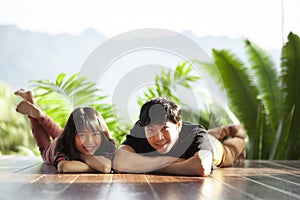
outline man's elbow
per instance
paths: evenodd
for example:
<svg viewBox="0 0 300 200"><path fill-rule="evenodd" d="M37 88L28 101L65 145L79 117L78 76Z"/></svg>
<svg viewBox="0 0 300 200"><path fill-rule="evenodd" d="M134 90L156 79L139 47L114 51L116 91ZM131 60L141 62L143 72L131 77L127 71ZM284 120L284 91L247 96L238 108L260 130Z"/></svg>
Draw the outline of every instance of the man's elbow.
<svg viewBox="0 0 300 200"><path fill-rule="evenodd" d="M130 166L127 165L128 161L124 160L123 156L118 154L116 154L113 161L113 167L114 171L121 172L130 172Z"/></svg>
<svg viewBox="0 0 300 200"><path fill-rule="evenodd" d="M211 169L204 169L202 175L200 176L209 176L211 173Z"/></svg>
<svg viewBox="0 0 300 200"><path fill-rule="evenodd" d="M192 173L191 171L191 175L204 176L202 177L206 176L209 176L211 173L211 168L209 168L205 167L201 165L197 167L197 169L196 167Z"/></svg>

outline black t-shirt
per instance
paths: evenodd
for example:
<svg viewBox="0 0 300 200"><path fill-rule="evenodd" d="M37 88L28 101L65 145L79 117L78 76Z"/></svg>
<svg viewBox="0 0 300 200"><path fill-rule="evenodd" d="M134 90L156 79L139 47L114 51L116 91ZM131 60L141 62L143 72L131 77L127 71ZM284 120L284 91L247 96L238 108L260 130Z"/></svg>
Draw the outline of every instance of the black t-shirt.
<svg viewBox="0 0 300 200"><path fill-rule="evenodd" d="M181 131L179 135L178 141L177 141L169 152L165 154L161 154L158 152L149 144L145 134L144 127L139 126L137 123L135 125L127 136L123 144L132 147L135 151L137 153L147 156L170 156L187 159L191 157L200 150L207 150L212 152L212 148L209 142L208 135L207 131L205 130L203 126L189 123L190 122L183 122L182 125Z"/></svg>

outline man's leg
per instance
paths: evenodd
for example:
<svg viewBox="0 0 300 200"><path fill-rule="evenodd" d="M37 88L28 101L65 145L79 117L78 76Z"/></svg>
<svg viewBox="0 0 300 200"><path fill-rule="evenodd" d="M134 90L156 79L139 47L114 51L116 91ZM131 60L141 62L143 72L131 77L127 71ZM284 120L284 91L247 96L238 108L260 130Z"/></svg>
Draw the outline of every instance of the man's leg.
<svg viewBox="0 0 300 200"><path fill-rule="evenodd" d="M212 147L213 151L213 165L218 167L219 166L221 165L223 158L224 152L224 148L222 143L217 139L213 136L209 134L208 135L209 141Z"/></svg>
<svg viewBox="0 0 300 200"><path fill-rule="evenodd" d="M221 140L222 140L227 137L238 137L244 139L247 137L247 136L244 129L242 125L237 125L231 124L229 125L225 125L221 127L219 127L213 128L208 130L208 133L216 138L216 139Z"/></svg>
<svg viewBox="0 0 300 200"><path fill-rule="evenodd" d="M245 156L244 154L245 152L246 144L245 140L238 137L233 137L235 138L230 138L224 141L223 143L224 149L224 153L221 165L220 165L221 167L230 166L234 164L238 159L239 158L241 158L241 156ZM245 159L244 157L242 160Z"/></svg>
<svg viewBox="0 0 300 200"><path fill-rule="evenodd" d="M209 129L208 131L209 135L210 135L219 140L220 139L219 143L215 141L210 138L211 141L214 141L212 145L213 146L214 152L216 155L214 159L220 164L216 166L229 166L233 165L235 161L239 160L243 161L246 157L246 151L245 149L246 145L245 140L247 136L244 129L242 125L224 125L226 126ZM221 162L219 162L220 158L220 154L222 154L222 157ZM224 140L222 144L220 141L221 141Z"/></svg>

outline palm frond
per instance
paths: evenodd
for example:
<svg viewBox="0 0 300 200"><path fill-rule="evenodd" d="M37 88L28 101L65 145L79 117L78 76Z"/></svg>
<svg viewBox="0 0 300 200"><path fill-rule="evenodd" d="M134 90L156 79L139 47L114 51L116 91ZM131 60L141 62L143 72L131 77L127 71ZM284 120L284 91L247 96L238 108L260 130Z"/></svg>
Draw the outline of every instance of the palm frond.
<svg viewBox="0 0 300 200"><path fill-rule="evenodd" d="M289 129L289 136L287 140L285 151L285 155L288 155L288 159L300 159L300 142L300 128L299 124L300 118L300 65L300 41L299 37L291 32L288 37L288 41L285 45L282 50L281 67L281 77L282 91L281 89L283 100L283 107L282 111L283 119L289 118L292 109L294 108L293 114L291 117L291 122L290 126L286 123L283 124L283 130ZM281 137L283 140L286 136L282 133ZM274 157L277 158L278 154Z"/></svg>
<svg viewBox="0 0 300 200"><path fill-rule="evenodd" d="M257 99L258 93L257 89L253 86L250 80L249 73L243 63L237 58L227 50L217 50L213 49L213 55L214 61L221 75L224 85L227 90L226 92L230 100L230 107L234 112L247 129L251 145L253 145L252 150L259 148L260 141L258 117L259 117L259 110L261 102ZM259 154L249 153L254 157L252 158L257 158Z"/></svg>
<svg viewBox="0 0 300 200"><path fill-rule="evenodd" d="M267 118L267 122L270 123L274 130L276 129L281 118L281 111L279 79L278 74L276 71L274 63L271 61L270 57L266 54L264 50L253 44L248 40L245 41L250 63L251 63L252 67L253 77L253 81L259 91L260 97L265 108L264 109L266 113ZM279 106L273 106L277 104Z"/></svg>
<svg viewBox="0 0 300 200"><path fill-rule="evenodd" d="M97 88L95 83L89 81L84 77L78 77L78 74L75 74L66 79L66 74L63 73L58 75L55 82L52 82L48 80L34 80L30 82L34 83L32 85L35 89L37 102L48 115L61 126L64 127L68 117L74 108L81 106L89 106L93 107L100 112L103 117L107 123L110 130L114 133L114 131L118 131L117 117L115 116L114 107L111 105L106 104L102 102L107 96L105 95L100 95L101 91Z"/></svg>

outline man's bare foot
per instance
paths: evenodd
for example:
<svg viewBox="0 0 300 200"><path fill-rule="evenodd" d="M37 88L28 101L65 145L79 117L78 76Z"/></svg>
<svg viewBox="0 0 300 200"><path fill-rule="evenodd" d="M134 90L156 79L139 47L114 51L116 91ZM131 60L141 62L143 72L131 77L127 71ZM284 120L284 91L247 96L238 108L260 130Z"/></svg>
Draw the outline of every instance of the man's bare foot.
<svg viewBox="0 0 300 200"><path fill-rule="evenodd" d="M246 147L237 158L235 162L233 163L236 165L243 165L246 158Z"/></svg>
<svg viewBox="0 0 300 200"><path fill-rule="evenodd" d="M20 90L15 91L14 94L17 95L21 97L26 101L33 104L36 104L34 100L34 95L32 91L25 91L24 89L20 89Z"/></svg>
<svg viewBox="0 0 300 200"><path fill-rule="evenodd" d="M226 129L226 126L222 127L217 127L209 129L208 128L208 133L216 138L216 139L221 140L228 136L229 131L227 127Z"/></svg>
<svg viewBox="0 0 300 200"><path fill-rule="evenodd" d="M26 101L23 101L17 105L16 111L22 114L24 114L36 119L39 119L44 117L44 113L35 105L31 103Z"/></svg>
<svg viewBox="0 0 300 200"><path fill-rule="evenodd" d="M240 125L228 125L232 137L238 137L242 139L246 139L247 135L245 131L245 130L242 125L238 124Z"/></svg>

